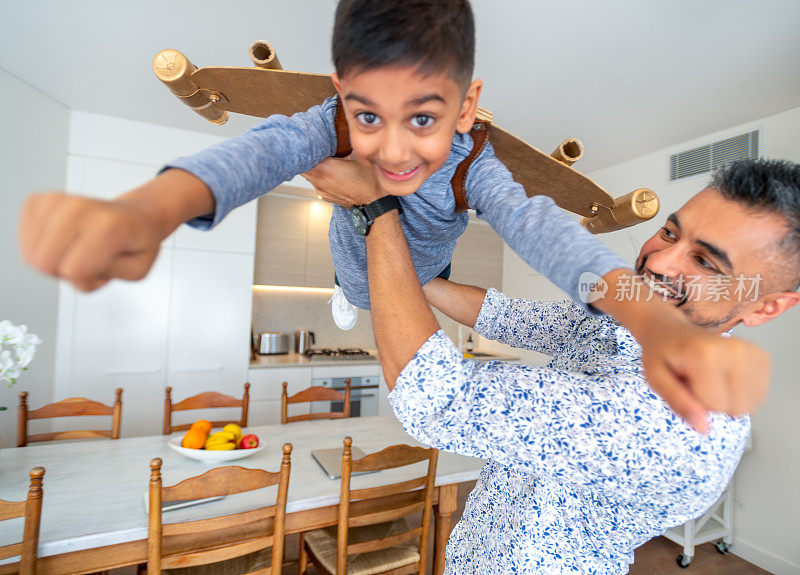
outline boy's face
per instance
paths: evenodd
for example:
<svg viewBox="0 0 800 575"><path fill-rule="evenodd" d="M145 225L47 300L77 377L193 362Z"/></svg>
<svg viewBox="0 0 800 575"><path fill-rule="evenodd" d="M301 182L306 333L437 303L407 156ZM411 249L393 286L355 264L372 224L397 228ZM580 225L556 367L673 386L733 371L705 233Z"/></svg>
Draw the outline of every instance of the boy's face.
<svg viewBox="0 0 800 575"><path fill-rule="evenodd" d="M393 66L366 71L353 71L341 77L334 74L333 79L345 111L349 129L350 141L355 157L371 165L385 192L394 195L408 195L414 193L426 179L443 166L450 153L454 132L468 133L473 124L482 83L479 79L471 83L464 95L463 88L447 73L431 73L423 76L416 68Z"/></svg>

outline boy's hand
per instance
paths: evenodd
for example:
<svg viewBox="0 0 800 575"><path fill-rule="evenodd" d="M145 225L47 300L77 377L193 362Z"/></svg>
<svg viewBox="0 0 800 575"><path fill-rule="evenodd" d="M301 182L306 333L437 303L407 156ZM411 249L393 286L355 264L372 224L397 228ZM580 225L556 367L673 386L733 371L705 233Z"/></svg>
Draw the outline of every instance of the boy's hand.
<svg viewBox="0 0 800 575"><path fill-rule="evenodd" d="M664 321L650 322L635 334L643 349L642 358L648 383L666 402L694 428L703 433L709 432L706 410L718 411L734 416L739 416L752 411L762 403L768 388L770 376L770 356L760 348L749 342L736 338L726 338L702 328L691 325L679 318L664 318Z"/></svg>
<svg viewBox="0 0 800 575"><path fill-rule="evenodd" d="M387 195L380 186L371 167L352 156L344 159L334 158L327 158L303 175L317 190L319 199L348 208L357 205L363 205L368 204Z"/></svg>
<svg viewBox="0 0 800 575"><path fill-rule="evenodd" d="M69 281L82 291L91 291L103 286L112 278L136 280L144 277L158 254L161 238L157 226L148 213L142 210L134 203L101 200L58 193L43 193L30 196L23 207L19 230L20 245L23 257L34 267L50 275Z"/></svg>
<svg viewBox="0 0 800 575"><path fill-rule="evenodd" d="M209 188L198 177L179 169L169 169L150 181L112 201L55 193L34 194L26 200L20 219L19 236L23 258L36 268L53 276L67 280L83 291L95 290L114 278L138 280L146 275L157 255L161 242L182 223L196 217L215 213L215 200Z"/></svg>
<svg viewBox="0 0 800 575"><path fill-rule="evenodd" d="M696 430L705 433L709 431L707 410L722 412L732 416L738 416L754 411L764 400L770 380L770 355L757 346L741 339L723 337L707 329L691 324L677 308L659 300L621 302L606 298L593 304L597 308L613 315L628 328L642 346L642 358L648 383L668 404ZM620 277L629 271L614 271L603 278L613 287Z"/></svg>

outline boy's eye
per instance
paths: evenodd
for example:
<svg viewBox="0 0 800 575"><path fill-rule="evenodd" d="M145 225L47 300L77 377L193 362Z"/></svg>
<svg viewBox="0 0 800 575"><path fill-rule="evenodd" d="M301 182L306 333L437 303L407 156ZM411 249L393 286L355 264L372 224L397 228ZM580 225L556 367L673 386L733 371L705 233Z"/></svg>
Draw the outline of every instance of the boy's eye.
<svg viewBox="0 0 800 575"><path fill-rule="evenodd" d="M416 128L428 127L432 124L434 120L431 116L423 114L415 115L411 120L411 125Z"/></svg>
<svg viewBox="0 0 800 575"><path fill-rule="evenodd" d="M359 122L365 125L375 125L379 123L379 119L376 114L369 112L363 112L356 115L356 119L357 118Z"/></svg>

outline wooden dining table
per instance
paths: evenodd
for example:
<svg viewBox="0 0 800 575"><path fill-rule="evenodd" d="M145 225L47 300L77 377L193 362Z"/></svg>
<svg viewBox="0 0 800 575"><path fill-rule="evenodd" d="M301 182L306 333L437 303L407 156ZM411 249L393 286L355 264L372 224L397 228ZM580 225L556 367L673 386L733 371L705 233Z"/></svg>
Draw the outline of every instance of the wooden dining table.
<svg viewBox="0 0 800 575"><path fill-rule="evenodd" d="M0 500L23 500L26 496L30 469L38 465L46 468L37 571L40 575L91 573L146 562L147 520L145 500L150 474L149 461L157 456L163 460L162 475L166 486L224 464L211 464L187 458L166 445L177 434L52 444L0 449ZM287 506L286 533L291 534L336 524L340 482L328 478L311 456L312 450L340 447L344 436L353 437L353 444L368 454L398 443L421 445L404 432L398 421L392 415L334 420L323 420L246 428L246 433L255 433L265 447L251 456L230 464L278 471L284 443L293 443L291 475ZM451 518L457 507L458 484L477 479L484 461L447 453L439 453L434 500L434 573L443 573L446 543L451 529ZM164 523L177 522L231 514L274 504L276 495L273 487L268 489L228 496L220 500L164 512ZM352 477L352 488L358 489L396 482L424 474L425 469L411 467ZM22 520L0 521L0 546L22 540ZM15 572L14 566L0 563L0 575Z"/></svg>

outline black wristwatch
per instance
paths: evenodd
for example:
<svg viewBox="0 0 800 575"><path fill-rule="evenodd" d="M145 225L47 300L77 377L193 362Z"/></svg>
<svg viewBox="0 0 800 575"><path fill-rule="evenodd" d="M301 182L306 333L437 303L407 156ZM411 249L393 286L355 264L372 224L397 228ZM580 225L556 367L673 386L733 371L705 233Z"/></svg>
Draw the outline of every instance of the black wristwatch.
<svg viewBox="0 0 800 575"><path fill-rule="evenodd" d="M397 197L393 195L388 195L365 205L353 206L350 210L352 220L356 233L365 236L369 233L370 227L377 217L390 211L397 209L399 214L403 212L399 201Z"/></svg>

